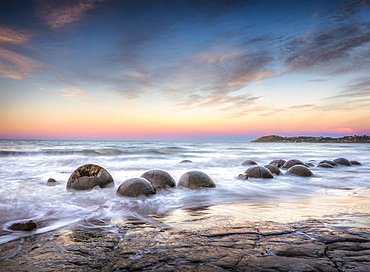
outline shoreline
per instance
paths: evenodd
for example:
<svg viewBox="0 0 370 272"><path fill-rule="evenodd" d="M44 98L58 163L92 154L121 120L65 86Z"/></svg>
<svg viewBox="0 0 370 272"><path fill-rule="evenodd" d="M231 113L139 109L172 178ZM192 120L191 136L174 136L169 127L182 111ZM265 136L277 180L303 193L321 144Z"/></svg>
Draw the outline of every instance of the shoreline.
<svg viewBox="0 0 370 272"><path fill-rule="evenodd" d="M270 212L257 218L249 218L250 214L243 212L243 203L219 205L192 210L177 210L178 214L161 217L150 217L159 224L148 224L137 219L117 221L114 229L110 228L84 228L72 226L53 231L16 240L0 245L0 263L3 271L134 271L337 271L370 271L370 226L357 223L351 216L361 215L368 216L369 198L361 196L351 196L361 202L353 203L350 198L347 203L351 205L346 214L327 215L331 212L318 211L312 218L308 213L318 207L307 207L308 202L303 204L295 210L290 207L289 203L272 217ZM296 216L287 216L286 213L299 213L307 219L297 220ZM182 213L191 213L190 217L179 220ZM368 206L362 209L356 208L359 204Z"/></svg>

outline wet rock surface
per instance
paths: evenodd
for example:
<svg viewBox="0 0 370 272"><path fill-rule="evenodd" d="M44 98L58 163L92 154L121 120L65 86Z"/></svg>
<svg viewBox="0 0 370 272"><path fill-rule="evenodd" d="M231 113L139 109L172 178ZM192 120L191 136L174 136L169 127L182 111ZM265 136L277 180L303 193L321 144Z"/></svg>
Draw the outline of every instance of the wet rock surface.
<svg viewBox="0 0 370 272"><path fill-rule="evenodd" d="M73 229L67 229L25 238L22 242L14 241L0 245L0 258L3 271L162 271L321 271L345 272L350 271L370 271L370 240L369 229L344 229L330 228L330 220L319 220L313 219L287 224L273 222L247 223L240 225L216 226L212 228L199 230L180 230L173 228L158 228L144 224L125 224L119 227L115 233L92 229L86 230L77 228Z"/></svg>
<svg viewBox="0 0 370 272"><path fill-rule="evenodd" d="M299 165L306 165L303 162L297 159L291 159L287 161L286 161L282 167L284 169L288 169L292 167L292 166Z"/></svg>
<svg viewBox="0 0 370 272"><path fill-rule="evenodd" d="M267 167L259 166L253 166L249 168L245 171L246 176L249 178L273 178L273 176L269 169L265 168Z"/></svg>
<svg viewBox="0 0 370 272"><path fill-rule="evenodd" d="M257 163L255 161L251 160L245 160L242 164L243 166L250 165L257 165Z"/></svg>
<svg viewBox="0 0 370 272"><path fill-rule="evenodd" d="M216 187L216 185L214 181L210 176L203 172L199 171L191 171L186 173L181 176L178 182L178 187L182 187L194 189L205 188L211 188Z"/></svg>
<svg viewBox="0 0 370 272"><path fill-rule="evenodd" d="M311 170L307 167L302 165L294 165L287 170L286 175L293 175L303 177L308 177L313 176L313 174Z"/></svg>
<svg viewBox="0 0 370 272"><path fill-rule="evenodd" d="M157 189L163 189L171 187L175 187L175 181L173 177L167 172L162 170L152 170L145 172L141 177L146 179Z"/></svg>
<svg viewBox="0 0 370 272"><path fill-rule="evenodd" d="M66 184L67 189L84 190L88 190L92 189L96 186L103 188L114 186L114 182L113 178L108 171L104 168L98 165L92 164L87 164L79 167L72 173L68 180L67 185Z"/></svg>
<svg viewBox="0 0 370 272"><path fill-rule="evenodd" d="M11 230L20 231L31 231L37 228L37 224L32 220L27 221L29 222L23 222L15 223L11 225L10 225L9 229Z"/></svg>
<svg viewBox="0 0 370 272"><path fill-rule="evenodd" d="M273 160L268 164L275 165L279 168L281 168L286 162L286 160L282 159L277 159Z"/></svg>
<svg viewBox="0 0 370 272"><path fill-rule="evenodd" d="M338 159L334 159L333 161L336 165L347 166L351 166L351 164L349 160L345 158L336 158Z"/></svg>
<svg viewBox="0 0 370 272"><path fill-rule="evenodd" d="M156 190L151 183L147 180L143 178L132 178L127 180L126 180L119 186L117 190L117 194L122 196L131 197L148 196L156 193Z"/></svg>
<svg viewBox="0 0 370 272"><path fill-rule="evenodd" d="M277 166L273 164L270 164L263 166L268 169L272 174L281 175L282 173L278 167L279 166Z"/></svg>

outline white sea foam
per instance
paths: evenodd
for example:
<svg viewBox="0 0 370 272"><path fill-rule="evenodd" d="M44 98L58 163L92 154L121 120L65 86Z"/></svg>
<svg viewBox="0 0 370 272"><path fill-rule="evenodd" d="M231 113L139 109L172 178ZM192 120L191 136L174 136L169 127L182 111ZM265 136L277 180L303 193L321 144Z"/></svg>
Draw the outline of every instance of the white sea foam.
<svg viewBox="0 0 370 272"><path fill-rule="evenodd" d="M192 210L226 204L245 203L249 213L255 212L254 216L258 218L258 213L289 202L289 207L307 202L316 197L352 196L370 186L370 144L255 143L210 143L188 142L130 142L108 141L22 141L0 140L0 241L3 243L21 236L40 233L63 227L70 224L79 224L84 227L93 227L110 228L122 218L135 218L153 225L180 220L172 215L182 210ZM218 185L215 189L199 190L173 189L158 193L150 197L129 199L116 195L116 188L125 180L132 177L140 177L146 170L161 169L167 171L177 180L187 171L200 170L210 175ZM274 159L297 159L317 165L319 161L326 159L332 160L339 157L360 161L363 166L337 167L333 169L311 168L315 176L308 178L281 175L269 180L250 179L238 181L237 176L248 168L240 164L247 159L254 160L260 165L265 165ZM67 191L65 187L70 174L78 167L89 163L97 164L107 169L115 180L115 188L75 192ZM12 232L7 228L13 223L31 219L38 223L39 228L31 233ZM54 186L46 186L47 180L52 177L59 182ZM153 222L152 216L171 219L158 220ZM193 163L179 163L185 159L193 161ZM362 194L365 198L370 196Z"/></svg>

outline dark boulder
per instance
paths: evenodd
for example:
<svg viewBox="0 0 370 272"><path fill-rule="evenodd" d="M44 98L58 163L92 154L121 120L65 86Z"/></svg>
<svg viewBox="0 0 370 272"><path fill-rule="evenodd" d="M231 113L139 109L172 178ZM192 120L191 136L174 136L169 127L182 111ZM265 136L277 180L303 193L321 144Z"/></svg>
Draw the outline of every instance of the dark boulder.
<svg viewBox="0 0 370 272"><path fill-rule="evenodd" d="M335 159L332 161L338 165L345 166L351 166L351 164L349 160L345 158L338 158L336 159Z"/></svg>
<svg viewBox="0 0 370 272"><path fill-rule="evenodd" d="M251 160L247 160L242 163L243 166L250 165L257 165L257 163L255 161Z"/></svg>
<svg viewBox="0 0 370 272"><path fill-rule="evenodd" d="M192 161L187 159L185 160L183 160L179 163L192 163Z"/></svg>
<svg viewBox="0 0 370 272"><path fill-rule="evenodd" d="M146 179L157 189L162 189L170 187L175 187L175 181L173 177L167 172L162 170L152 170L145 172L141 177Z"/></svg>
<svg viewBox="0 0 370 272"><path fill-rule="evenodd" d="M312 171L307 167L302 165L295 165L293 166L287 170L286 174L289 175L294 175L302 177L309 177L313 175Z"/></svg>
<svg viewBox="0 0 370 272"><path fill-rule="evenodd" d="M273 176L269 169L265 168L267 167L259 166L253 166L249 168L245 171L245 173L248 177L249 178L273 178Z"/></svg>
<svg viewBox="0 0 370 272"><path fill-rule="evenodd" d="M280 168L285 164L286 160L280 159L276 159L272 161L268 164L275 165L279 168Z"/></svg>
<svg viewBox="0 0 370 272"><path fill-rule="evenodd" d="M334 166L328 163L326 163L320 162L317 166L317 167L326 168L334 168Z"/></svg>
<svg viewBox="0 0 370 272"><path fill-rule="evenodd" d="M204 188L211 188L216 187L216 185L212 178L205 173L200 171L191 171L186 173L181 176L178 183L178 187L184 187L193 189Z"/></svg>
<svg viewBox="0 0 370 272"><path fill-rule="evenodd" d="M10 226L9 229L17 231L31 231L37 228L37 227L36 223L32 220L27 221L29 222L19 223L15 223Z"/></svg>
<svg viewBox="0 0 370 272"><path fill-rule="evenodd" d="M49 186L54 186L58 184L58 183L55 179L51 178L48 179L46 184Z"/></svg>
<svg viewBox="0 0 370 272"><path fill-rule="evenodd" d="M278 167L279 166L277 166L273 164L269 164L264 166L266 168L273 174L279 175L282 174L282 173Z"/></svg>
<svg viewBox="0 0 370 272"><path fill-rule="evenodd" d="M360 162L351 160L351 162L350 160L351 165L362 165Z"/></svg>
<svg viewBox="0 0 370 272"><path fill-rule="evenodd" d="M120 195L128 197L138 197L144 195L144 196L148 196L156 193L156 190L151 183L147 180L143 178L132 178L125 181L118 187L117 192Z"/></svg>
<svg viewBox="0 0 370 272"><path fill-rule="evenodd" d="M305 164L301 161L297 159L292 159L287 161L286 161L282 167L284 169L288 169L292 167L293 166L297 165L301 165L305 166Z"/></svg>
<svg viewBox="0 0 370 272"><path fill-rule="evenodd" d="M329 164L334 167L335 166L337 166L336 163L330 160L324 160L320 162L319 163L319 164L324 163L325 163Z"/></svg>
<svg viewBox="0 0 370 272"><path fill-rule="evenodd" d="M110 187L114 186L114 181L112 177L108 171L102 167L97 165L91 164L87 164L77 168L71 175L67 183L67 189L86 190L92 189L96 186L103 188Z"/></svg>

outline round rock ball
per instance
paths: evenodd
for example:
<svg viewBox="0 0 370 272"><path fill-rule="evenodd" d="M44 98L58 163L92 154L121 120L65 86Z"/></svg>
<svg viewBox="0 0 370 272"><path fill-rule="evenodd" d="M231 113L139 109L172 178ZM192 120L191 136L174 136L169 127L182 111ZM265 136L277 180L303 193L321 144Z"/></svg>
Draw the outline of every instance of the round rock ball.
<svg viewBox="0 0 370 272"><path fill-rule="evenodd" d="M173 177L167 172L162 170L152 170L145 172L141 177L147 180L157 189L164 189L170 187L175 187L175 181Z"/></svg>
<svg viewBox="0 0 370 272"><path fill-rule="evenodd" d="M345 158L339 158L335 159L332 161L338 165L347 166L351 166L351 164L349 160Z"/></svg>
<svg viewBox="0 0 370 272"><path fill-rule="evenodd" d="M294 175L302 177L309 177L313 175L312 171L307 167L302 165L295 165L293 166L287 170L286 174L289 175Z"/></svg>
<svg viewBox="0 0 370 272"><path fill-rule="evenodd" d="M191 171L186 173L181 176L178 183L178 187L182 187L194 189L203 188L212 188L216 187L216 185L212 178L205 173L200 171Z"/></svg>
<svg viewBox="0 0 370 272"><path fill-rule="evenodd" d="M280 159L276 159L272 161L268 164L275 165L279 168L280 168L285 164L286 160Z"/></svg>
<svg viewBox="0 0 370 272"><path fill-rule="evenodd" d="M242 163L243 166L250 165L257 165L257 163L255 161L251 160L247 160Z"/></svg>
<svg viewBox="0 0 370 272"><path fill-rule="evenodd" d="M77 168L71 175L68 180L67 185L66 184L67 189L86 190L92 189L96 186L103 188L110 187L114 186L114 181L112 177L108 171L104 168L98 165L91 164L87 164Z"/></svg>
<svg viewBox="0 0 370 272"><path fill-rule="evenodd" d="M326 168L333 168L335 167L331 165L331 164L323 162L320 162L317 166L317 167Z"/></svg>
<svg viewBox="0 0 370 272"><path fill-rule="evenodd" d="M325 163L329 164L334 167L335 165L336 167L336 163L332 162L334 161L328 160L324 160L318 163L320 164Z"/></svg>
<svg viewBox="0 0 370 272"><path fill-rule="evenodd" d="M280 169L274 164L267 164L269 165L265 165L265 169L266 168L273 174L280 175L281 173Z"/></svg>
<svg viewBox="0 0 370 272"><path fill-rule="evenodd" d="M273 178L273 176L269 169L265 168L267 167L259 166L255 166L248 168L245 172L245 174L250 178Z"/></svg>
<svg viewBox="0 0 370 272"><path fill-rule="evenodd" d="M306 165L303 162L297 159L292 159L287 161L286 161L282 167L284 169L288 169L292 167L292 166L299 165Z"/></svg>
<svg viewBox="0 0 370 272"><path fill-rule="evenodd" d="M128 197L138 197L144 195L144 196L148 196L156 193L156 191L152 184L147 180L143 178L132 178L125 181L119 186L117 190L117 194Z"/></svg>

